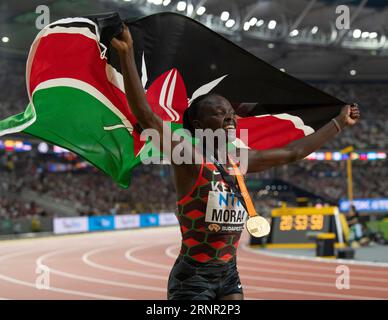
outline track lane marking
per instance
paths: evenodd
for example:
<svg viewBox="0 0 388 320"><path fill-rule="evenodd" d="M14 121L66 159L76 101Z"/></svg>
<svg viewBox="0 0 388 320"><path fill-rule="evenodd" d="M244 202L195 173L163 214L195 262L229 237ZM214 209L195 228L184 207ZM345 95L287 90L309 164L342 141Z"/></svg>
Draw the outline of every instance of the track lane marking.
<svg viewBox="0 0 388 320"><path fill-rule="evenodd" d="M310 285L328 287L334 288L336 284L331 285L326 282L314 282L302 280L283 279L268 277L253 276L241 274L239 278L246 279L257 280L273 282L279 283L279 281L286 283L295 284ZM180 247L176 245L172 245L165 249L165 254L169 257L173 259L177 259L177 254L173 254L173 250ZM380 288L364 286L352 285L352 289L355 288L365 290L388 291L388 288ZM367 297L363 296L353 295L347 295L347 296L351 297L355 297L359 299L384 299L382 298L374 297L372 298L368 296ZM345 297L346 299L346 295L339 294L331 293L324 293L324 295L329 294L330 296ZM248 288L253 289L258 287L252 286L245 286L244 284L244 288ZM304 292L306 291L298 291L298 292L294 290L293 293ZM272 288L276 291L280 290L276 288ZM257 272L257 268L253 269ZM274 291L269 289L266 291ZM238 268L241 269L240 265ZM289 290L288 288L284 290ZM292 293L291 291L288 293Z"/></svg>
<svg viewBox="0 0 388 320"><path fill-rule="evenodd" d="M60 254L65 252L74 251L74 249L66 249L64 250L59 250L48 253L37 258L36 262L38 266L47 266L53 274L57 274L57 275L69 278L85 281L96 283L109 285L113 286L117 286L135 289L139 289L143 290L154 291L165 292L164 288L145 285L140 285L125 283L97 278L93 277L83 276L72 273L65 272L51 267L46 264L44 264L44 260L56 255ZM108 250L114 248L114 246L104 249ZM78 250L80 249L75 249Z"/></svg>
<svg viewBox="0 0 388 320"><path fill-rule="evenodd" d="M98 299L113 300L121 300L121 298L107 295L99 295L91 293L76 290L72 290L54 287L50 286L51 287L44 290L46 290L61 293L80 296ZM0 272L0 279L16 284L23 286L31 287L35 289L41 291L37 289L35 283L26 282L16 278L7 276ZM0 261L4 261L14 257L21 256L32 252L29 250L27 251L19 252L3 256L0 257ZM42 249L33 251L33 252L37 252Z"/></svg>
<svg viewBox="0 0 388 320"><path fill-rule="evenodd" d="M388 263L379 262L363 261L352 260L338 259L333 259L331 260L323 258L316 257L300 256L279 253L273 252L266 252L260 251L256 249L250 248L250 246L246 244L241 245L243 251L254 253L259 255L263 255L282 259L298 260L312 262L317 263L342 264L352 265L356 266L365 267L370 267L375 269L382 268L388 268Z"/></svg>

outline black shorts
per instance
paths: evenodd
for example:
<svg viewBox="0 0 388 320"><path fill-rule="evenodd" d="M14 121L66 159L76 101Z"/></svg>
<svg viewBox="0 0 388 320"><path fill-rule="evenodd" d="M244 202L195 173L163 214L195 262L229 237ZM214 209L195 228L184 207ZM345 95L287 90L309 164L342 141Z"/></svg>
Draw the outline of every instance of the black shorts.
<svg viewBox="0 0 388 320"><path fill-rule="evenodd" d="M168 287L168 300L215 300L233 294L243 294L243 292L236 265L236 260L234 259L222 265L217 264L203 263L196 262L190 258L179 256L176 261L169 276Z"/></svg>

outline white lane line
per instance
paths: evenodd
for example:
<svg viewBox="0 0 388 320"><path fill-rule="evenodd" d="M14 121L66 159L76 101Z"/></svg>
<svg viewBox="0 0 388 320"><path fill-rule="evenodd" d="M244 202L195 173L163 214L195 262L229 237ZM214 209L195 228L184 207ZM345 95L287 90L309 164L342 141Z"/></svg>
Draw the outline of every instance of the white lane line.
<svg viewBox="0 0 388 320"><path fill-rule="evenodd" d="M166 280L166 277L164 276L157 275L139 272L129 270L125 270L113 267L100 264L90 260L91 256L95 255L95 254L103 252L109 250L109 248L102 248L100 249L96 249L85 253L82 257L82 261L86 264L94 268L95 268L115 273L118 273L131 276L137 276L145 278L155 279L162 280Z"/></svg>
<svg viewBox="0 0 388 320"><path fill-rule="evenodd" d="M304 269L322 271L327 271L331 272L336 269L334 268L338 265L334 265L330 267L325 267L313 266L291 263L285 262L267 261L259 258L258 256L257 259L253 259L242 257L241 258L241 254L238 258L238 261L242 261L250 263L254 263L257 267L257 265L279 266L302 270ZM350 269L354 273L371 275L380 276L387 276L388 274L388 269L387 272L373 272L373 270L370 271L366 270L354 269ZM354 266L348 266L351 268Z"/></svg>
<svg viewBox="0 0 388 320"><path fill-rule="evenodd" d="M242 244L242 250L253 253L261 255L265 255L274 257L294 260L298 260L315 262L319 262L335 264L346 264L358 266L376 267L376 269L381 268L388 268L388 263L379 262L363 261L354 260L336 259L328 259L316 257L300 256L293 255L273 252L266 252L260 251L256 249L251 248L246 244Z"/></svg>
<svg viewBox="0 0 388 320"><path fill-rule="evenodd" d="M137 251L153 246L155 246L154 244L150 245L151 244L145 244L147 245L142 245L128 250L125 252L125 256L129 261L137 263L143 265L151 267L158 268L171 271L173 265L169 266L163 264L159 264L154 262L146 261L133 257L132 254ZM170 243L172 242L170 241L168 242L159 242L158 245Z"/></svg>
<svg viewBox="0 0 388 320"><path fill-rule="evenodd" d="M379 300L384 298L379 298L375 297L354 295L349 295L330 293L324 293L312 291L298 290L292 290L281 288L274 288L259 286L261 287L255 286L249 286L244 285L243 287L247 289L257 291L280 292L288 293L293 294L300 294L312 296L319 296L341 298L355 299L359 299L364 300L364 299L373 300ZM279 283L280 279L276 278L261 277L240 275L240 278L245 279L266 280L270 279L274 282ZM176 259L177 255L173 253L173 249L177 248L179 246L173 245L166 248L165 253L170 258ZM293 283L300 284L302 281L296 281L294 282L291 280ZM281 282L287 282L283 279L282 279ZM256 267L255 271L258 271Z"/></svg>
<svg viewBox="0 0 388 320"><path fill-rule="evenodd" d="M307 272L299 271L281 270L275 269L265 269L261 268L259 269L261 273L274 274L293 275L305 277L312 277L323 278L333 280L335 280L337 276L334 272L332 275L320 273ZM388 283L388 281L386 281L376 278L363 277L351 275L351 277L352 281L357 280L370 282L385 283L383 284ZM242 270L253 271L257 272L258 271L258 267L240 266L239 269ZM283 280L282 277L279 281Z"/></svg>
<svg viewBox="0 0 388 320"><path fill-rule="evenodd" d="M254 290L258 288L259 288L260 292L261 291L264 289L266 289L273 292L282 292L282 290L280 290L273 288L267 288L251 287L246 288L249 289L247 288ZM305 294L307 292L303 291L299 291L295 292L295 290L291 293L296 293L296 294L300 292L301 294ZM315 293L314 291L313 295L319 295L319 293ZM342 294L341 297L344 297ZM125 271L127 270L123 270L121 271ZM154 264L153 266L155 266ZM245 289L245 286L244 287ZM284 290L283 291L284 293Z"/></svg>
<svg viewBox="0 0 388 320"><path fill-rule="evenodd" d="M327 293L310 291L300 290L296 290L271 288L266 288L269 290L267 291L278 292L282 292L292 294L299 294L305 296L320 296L328 298L340 298L344 299L361 300L386 300L383 298L381 298L366 296L349 295L341 294ZM256 288L262 288L264 287L249 286L245 286L245 285L242 287L252 290L256 290Z"/></svg>
<svg viewBox="0 0 388 320"><path fill-rule="evenodd" d="M50 286L50 287L44 290L73 295L81 296L91 298L107 300L121 300L121 298L112 296L104 295L100 295L81 291L59 288ZM16 278L7 276L1 273L0 274L0 279L16 284L23 286L31 287L37 290L35 283L32 283L20 280ZM21 256L25 254L31 253L31 249L27 251L25 251L7 255L0 257L0 261L4 261L10 258ZM33 250L36 251L41 251L39 250Z"/></svg>
<svg viewBox="0 0 388 320"><path fill-rule="evenodd" d="M106 244L104 240L111 240L113 236L119 241L128 240L128 236L135 237L144 242L150 240L148 239L150 233L153 237L156 233L162 237L166 234L171 237L173 231L178 236L176 225L171 227L153 228L120 230L75 234L68 234L53 236L52 235L43 237L2 240L0 242L0 250L3 248L9 248L13 251L15 247L19 247L25 244L35 247L42 244L47 244L51 245L54 241L57 245L59 244L68 246L69 245L78 245L81 240L86 244L90 244L90 240L100 240L102 241L101 245ZM179 241L178 237L175 238ZM143 240L142 238L148 238Z"/></svg>
<svg viewBox="0 0 388 320"><path fill-rule="evenodd" d="M321 287L327 287L335 289L335 280L331 283L327 282L313 281L300 280L290 279L283 279L269 277L265 277L245 275L241 275L241 278L264 281L280 283L279 282L285 283L296 284L300 284ZM353 289L367 290L382 291L388 292L388 288L374 287L368 286L356 285L352 284L351 287ZM176 245L171 245L165 250L165 254L172 259L176 259L177 254L172 251L179 247ZM255 270L258 273L263 270L256 267ZM242 258L237 258L239 262ZM243 269L240 266L239 269Z"/></svg>
<svg viewBox="0 0 388 320"><path fill-rule="evenodd" d="M274 278L268 277L252 276L241 274L241 279L247 279L265 281L280 283L279 282L285 283L300 284L317 286L334 288L335 284L336 283L330 284L326 282L312 281L299 280L285 279ZM178 255L172 251L180 247L176 245L173 245L166 248L165 253L167 256L175 260ZM366 286L352 285L352 289L370 290L381 291L388 291L388 288L379 288ZM283 289L279 289L274 288L266 290L269 291L278 292ZM258 287L244 286L244 288L248 288L253 289ZM255 268L254 270L257 272L262 271L261 269ZM362 299L365 297L356 296ZM239 262L242 258L238 258ZM344 295L338 295L342 297ZM241 267L238 268L241 269Z"/></svg>
<svg viewBox="0 0 388 320"><path fill-rule="evenodd" d="M136 250L132 250L132 251L128 250L125 254L126 258L131 261L145 265L149 265L150 264L146 261L141 260L133 257L131 254L136 251L140 249L145 249L143 248L149 247L149 245L145 245L140 248L136 248ZM179 245L173 244L165 249L165 254L171 258L176 259L178 254L174 254L173 255L172 250L178 247L179 247ZM268 288L253 287L255 288L255 292L259 291L262 293L273 291L271 287L270 291L266 289ZM154 265L151 265L155 267L155 265L159 268L166 269L167 267L166 265L160 264L152 264ZM264 300L260 298L259 298L245 297L246 300ZM172 267L168 267L168 269L172 270Z"/></svg>
<svg viewBox="0 0 388 320"><path fill-rule="evenodd" d="M64 250L59 250L48 253L41 256L36 260L37 266L47 266L50 270L51 273L61 276L74 279L95 283L103 284L107 285L124 287L128 288L153 291L165 292L165 289L158 287L144 285L140 285L125 283L97 278L93 277L83 276L58 270L51 267L46 264L44 264L44 260L63 253L74 251L80 249L66 249ZM113 249L115 247L110 245L109 249Z"/></svg>
<svg viewBox="0 0 388 320"><path fill-rule="evenodd" d="M268 265L271 267L275 266L288 267L294 267L298 269L320 270L325 271L333 272L335 266L330 267L308 266L304 266L300 264L284 262L277 262L267 261L260 259L252 259L239 256L237 259L237 262L242 261L255 263L254 271L255 270L262 265ZM371 270L370 272L367 270L354 270L350 269L351 273L364 273L369 274L383 275L387 276L388 272L382 272ZM165 254L170 257L176 259L177 255L173 253L173 249L179 249L179 245L174 245L167 248ZM365 278L359 278L362 280L366 280L366 279L374 281L381 283L382 282L387 282L388 284L388 279L379 279L367 277ZM352 276L354 279L358 276ZM249 253L252 251L245 250ZM288 270L286 274L289 274ZM247 266L248 268L251 266ZM305 271L300 271L303 272Z"/></svg>
<svg viewBox="0 0 388 320"><path fill-rule="evenodd" d="M273 273L291 275L312 276L323 278L329 278L331 279L336 277L336 275L335 274L331 275L312 273L300 271L278 270L274 270L260 269L260 271L267 273ZM367 281L371 282L386 283L388 284L388 280L378 278L374 278L357 276L352 275L352 279L355 280ZM240 269L246 270L257 271L257 267L253 267L245 266ZM281 262L277 263L276 262L272 264L275 265L280 265L281 267L282 263ZM247 250L251 252L255 253L255 251Z"/></svg>
<svg viewBox="0 0 388 320"><path fill-rule="evenodd" d="M179 248L179 245L173 244L175 245L172 245L166 248L165 253L167 256L173 259L176 259L177 258L179 254L178 253L174 253L173 250Z"/></svg>
<svg viewBox="0 0 388 320"><path fill-rule="evenodd" d="M170 246L165 249L165 254L169 257L173 259L176 259L178 255L173 253L173 250L180 247L180 245L177 245L175 244ZM263 293L267 292L271 292L269 290L257 288L254 290L255 292L259 291ZM249 300L262 300L264 299L254 298L246 298ZM271 291L272 293L272 290Z"/></svg>
<svg viewBox="0 0 388 320"><path fill-rule="evenodd" d="M270 282L296 284L307 285L311 286L326 287L333 289L337 289L338 290L335 286L335 280L331 283L326 282L310 281L302 280L284 279L265 277L245 275L244 274L240 276L243 278L254 280L266 281ZM371 286L355 285L351 283L350 287L353 289L363 290L370 291L377 291L388 292L388 288L376 287ZM256 270L259 272L262 270Z"/></svg>
<svg viewBox="0 0 388 320"><path fill-rule="evenodd" d="M237 260L242 261L251 262L256 264L271 265L269 266L277 265L285 267L289 267L297 269L319 270L326 271L331 271L338 265L342 263L338 262L332 264L332 266L324 266L314 265L304 265L300 263L296 263L281 261L268 261L261 259L258 256L261 255L261 251L260 253L256 255L257 257L256 259L247 258L239 256ZM351 269L355 273L382 276L388 276L388 271L380 271L360 269ZM300 260L310 262L309 260L302 259ZM263 253L262 256L268 256ZM354 265L354 267L359 267L358 265ZM250 251L245 251L250 254ZM349 266L353 268L353 265Z"/></svg>

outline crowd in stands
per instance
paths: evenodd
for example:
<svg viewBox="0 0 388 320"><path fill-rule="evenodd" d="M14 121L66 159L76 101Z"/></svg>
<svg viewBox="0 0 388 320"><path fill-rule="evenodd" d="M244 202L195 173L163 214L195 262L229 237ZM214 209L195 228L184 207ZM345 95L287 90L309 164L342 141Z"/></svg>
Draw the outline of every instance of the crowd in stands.
<svg viewBox="0 0 388 320"><path fill-rule="evenodd" d="M25 62L18 60L4 59L0 59L0 119L19 113L24 111L28 103L28 98L26 86L25 75Z"/></svg>
<svg viewBox="0 0 388 320"><path fill-rule="evenodd" d="M42 156L38 159L28 152L10 157L0 156L0 194L22 195L23 190L32 190L40 196L44 196L63 205L75 208L80 215L121 214L148 212L174 211L176 204L176 195L172 179L170 167L165 165L143 165L135 169L132 178L130 187L126 189L118 187L110 178L95 170L58 173L48 172L43 169L47 160ZM304 160L299 162L257 174L249 175L247 179L280 179L285 182L306 190L334 202L347 197L346 170L346 163L333 161L314 161ZM388 178L388 168L386 160L368 161L355 160L353 164L353 170L354 198L365 198L388 197ZM12 202L16 209L23 207L20 216L41 211L39 207L29 202L22 202L20 195L10 202L3 196L0 206L8 208ZM251 190L256 207L262 212L266 212L272 208L280 205L278 200L265 197L256 190Z"/></svg>
<svg viewBox="0 0 388 320"><path fill-rule="evenodd" d="M19 195L23 188L23 180L14 173L16 172L8 171L4 171L4 165L2 168L0 164L0 220L6 218L31 218L37 215L42 216L46 216L47 212L40 206L33 201L25 201L21 199Z"/></svg>
<svg viewBox="0 0 388 320"><path fill-rule="evenodd" d="M13 155L12 157L0 156L0 182L0 194L19 194L21 199L23 190L35 191L41 197L45 196L59 204L75 208L79 215L120 214L147 212L175 211L175 193L168 166L145 165L135 169L132 176L130 188L126 189L117 186L110 178L95 170L90 171L68 172L58 173L48 172L44 168L48 160L41 156L39 160L28 153Z"/></svg>
<svg viewBox="0 0 388 320"><path fill-rule="evenodd" d="M388 146L388 139L386 139L388 132L388 121L387 112L388 90L388 84L378 84L372 83L370 84L314 84L312 85L348 103L357 102L361 109L362 119L355 130L345 130L334 140L330 143L326 144L324 148L338 150L348 145L352 145L357 149L363 150L376 149L387 150ZM18 60L5 59L0 61L0 88L8 88L5 90L0 90L0 119L24 111L28 103L28 99L25 81L25 62Z"/></svg>
<svg viewBox="0 0 388 320"><path fill-rule="evenodd" d="M345 130L331 142L325 145L324 148L337 150L341 149L345 146L352 145L357 149L362 150L369 150L371 149L388 150L388 139L386 138L388 133L388 121L387 112L388 100L388 84L371 84L344 84L340 85L336 84L329 84L316 86L330 94L331 94L348 103L357 102L360 108L362 119L354 130Z"/></svg>
<svg viewBox="0 0 388 320"><path fill-rule="evenodd" d="M81 215L118 214L149 212L174 211L176 204L176 195L173 184L171 170L168 166L143 165L135 169L130 188L123 189L114 184L111 179L99 172L76 172L54 173L48 172L43 168L46 160L31 152L9 155L2 153L0 155L0 217L19 217L52 214L56 213L40 206L33 201L23 200L23 191L28 190L35 192L39 196L45 196L62 204L72 206ZM362 120L354 130L346 130L333 141L323 147L324 149L339 150L351 144L358 150L374 150L387 151L388 147L387 133L388 129L387 105L388 97L388 85L378 84L337 84L335 85L316 85L322 89L348 102L357 102L361 107ZM325 161L311 161L306 160L257 175L252 178L278 178L334 201L347 196L345 162ZM24 78L24 64L2 60L0 64L0 85L4 90L0 90L0 119L23 111L28 103ZM363 198L388 197L388 168L386 159L377 161L354 161L354 196ZM280 204L276 199L260 198L253 189L255 203L262 212Z"/></svg>
<svg viewBox="0 0 388 320"><path fill-rule="evenodd" d="M347 174L345 162L329 161L310 161L304 160L294 164L288 165L281 178L291 183L335 202L342 198L347 198ZM353 174L353 193L355 198L373 198L388 197L388 166L386 160L372 161L361 161L357 160L352 162Z"/></svg>
<svg viewBox="0 0 388 320"><path fill-rule="evenodd" d="M36 203L32 201L22 201L14 197L0 197L0 220L7 218L13 219L18 218L32 218L35 216L40 216L42 217L47 215L47 212L41 207L36 205Z"/></svg>

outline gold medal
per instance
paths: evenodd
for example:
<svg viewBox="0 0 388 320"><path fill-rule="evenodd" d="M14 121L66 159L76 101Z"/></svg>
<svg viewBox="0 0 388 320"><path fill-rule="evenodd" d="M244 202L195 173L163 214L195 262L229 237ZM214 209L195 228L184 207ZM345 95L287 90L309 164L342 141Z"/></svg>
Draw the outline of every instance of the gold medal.
<svg viewBox="0 0 388 320"><path fill-rule="evenodd" d="M263 237L269 234L270 232L270 225L268 221L264 218L256 215L256 216L251 217L247 220L246 225L248 232L254 237Z"/></svg>
<svg viewBox="0 0 388 320"><path fill-rule="evenodd" d="M246 227L249 233L254 237L263 237L269 234L271 229L269 223L266 219L262 217L257 214L247 189L242 175L239 169L236 164L230 156L229 158L230 162L234 170L240 190L246 206L245 207L248 214L249 218L246 223Z"/></svg>

